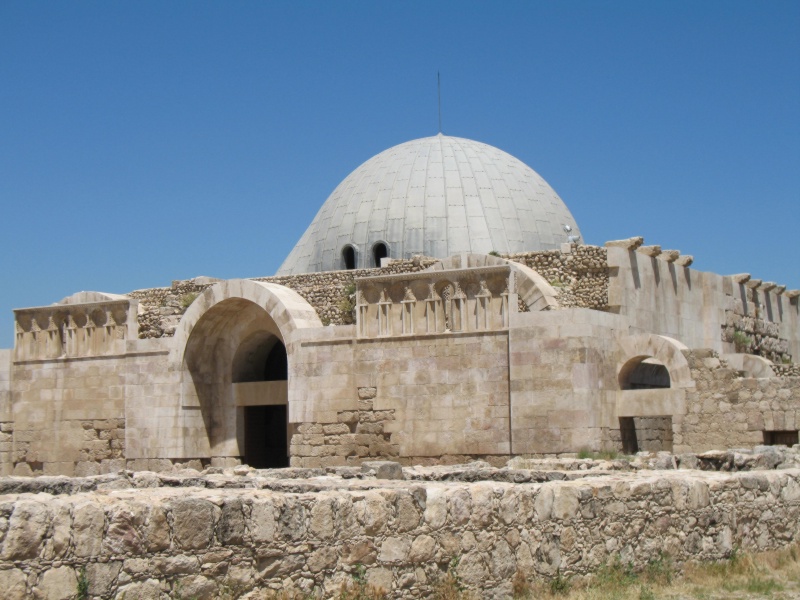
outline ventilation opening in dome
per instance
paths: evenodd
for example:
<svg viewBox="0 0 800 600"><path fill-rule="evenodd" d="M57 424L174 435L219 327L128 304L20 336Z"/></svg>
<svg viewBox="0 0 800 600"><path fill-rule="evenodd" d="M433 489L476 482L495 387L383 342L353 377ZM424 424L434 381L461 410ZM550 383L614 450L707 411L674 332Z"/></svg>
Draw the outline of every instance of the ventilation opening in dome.
<svg viewBox="0 0 800 600"><path fill-rule="evenodd" d="M344 269L348 270L352 270L356 268L356 258L355 249L350 244L342 249L342 265Z"/></svg>
<svg viewBox="0 0 800 600"><path fill-rule="evenodd" d="M381 267L381 260L389 256L388 246L382 242L377 242L373 247L374 267Z"/></svg>

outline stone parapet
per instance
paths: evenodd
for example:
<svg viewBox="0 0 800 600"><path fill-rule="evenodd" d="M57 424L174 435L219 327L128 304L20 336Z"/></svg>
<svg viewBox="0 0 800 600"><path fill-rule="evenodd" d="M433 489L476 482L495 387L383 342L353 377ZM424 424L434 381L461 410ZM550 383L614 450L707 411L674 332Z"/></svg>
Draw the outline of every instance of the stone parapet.
<svg viewBox="0 0 800 600"><path fill-rule="evenodd" d="M135 322L137 311L137 303L129 298L75 304L56 304L49 306L14 310L16 335L14 360L18 361L95 356L125 353L125 340L135 336Z"/></svg>

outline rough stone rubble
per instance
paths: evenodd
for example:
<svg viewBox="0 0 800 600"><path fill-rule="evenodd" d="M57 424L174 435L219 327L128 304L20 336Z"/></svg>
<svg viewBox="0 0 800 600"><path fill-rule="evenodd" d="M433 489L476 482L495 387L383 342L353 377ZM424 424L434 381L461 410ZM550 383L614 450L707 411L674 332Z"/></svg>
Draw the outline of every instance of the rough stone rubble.
<svg viewBox="0 0 800 600"><path fill-rule="evenodd" d="M129 472L85 478L0 478L0 583L6 599L68 598L76 592L79 578L88 584L89 598L174 598L263 597L264 590L294 589L331 598L363 568L369 581L398 598L430 598L433 584L455 563L459 578L483 598L510 598L512 576L518 571L537 578L590 574L615 555L639 568L665 550L678 562L693 559L713 560L729 556L733 549L762 550L797 542L800 511L800 448L761 447L698 455L641 454L628 461L577 459L517 459L503 469L480 463L450 467L401 468L394 463L378 462L356 467L259 471L246 467L170 473ZM712 470L674 470L691 466Z"/></svg>

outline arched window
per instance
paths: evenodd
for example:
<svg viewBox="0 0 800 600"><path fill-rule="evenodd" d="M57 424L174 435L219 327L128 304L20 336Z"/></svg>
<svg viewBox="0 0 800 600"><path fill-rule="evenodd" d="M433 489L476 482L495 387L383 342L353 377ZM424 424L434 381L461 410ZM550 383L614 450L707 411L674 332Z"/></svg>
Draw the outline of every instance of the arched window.
<svg viewBox="0 0 800 600"><path fill-rule="evenodd" d="M381 267L381 259L385 258L389 256L389 250L387 244L383 242L379 242L374 244L372 249L373 253L374 265L376 267Z"/></svg>
<svg viewBox="0 0 800 600"><path fill-rule="evenodd" d="M620 388L624 390L637 389L648 389L671 388L671 380L669 372L665 365L656 359L651 357L637 357L627 362L620 371L619 376L619 380Z"/></svg>
<svg viewBox="0 0 800 600"><path fill-rule="evenodd" d="M352 270L356 268L356 255L355 248L351 245L346 245L342 250L342 265L344 269L348 270Z"/></svg>

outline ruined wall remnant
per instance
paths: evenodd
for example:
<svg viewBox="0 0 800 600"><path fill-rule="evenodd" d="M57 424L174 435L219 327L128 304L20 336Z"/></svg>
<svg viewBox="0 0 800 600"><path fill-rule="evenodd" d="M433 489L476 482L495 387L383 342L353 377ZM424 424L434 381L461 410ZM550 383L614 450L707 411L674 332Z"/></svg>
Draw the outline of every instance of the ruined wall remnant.
<svg viewBox="0 0 800 600"><path fill-rule="evenodd" d="M528 266L548 280L557 289L559 305L563 308L580 307L604 310L608 304L608 270L605 247L572 244L569 251L554 250L498 255L504 258ZM412 273L424 270L437 263L438 258L416 257L411 259L398 259L381 268L334 271L282 276L257 277L253 280L280 284L295 290L314 307L324 324L338 325L353 323L350 309L355 306L351 288L356 278ZM171 337L181 317L193 299L216 281L205 277L175 282L169 287L137 290L126 295L139 301L139 338ZM520 302L520 311L529 310Z"/></svg>
<svg viewBox="0 0 800 600"><path fill-rule="evenodd" d="M85 581L91 598L179 596L212 599L231 593L238 597L253 589L293 590L333 597L357 573L397 598L430 598L435 584L453 564L460 581L480 598L510 598L515 573L536 580L595 572L615 556L638 569L667 552L675 561L724 559L736 549L747 551L779 548L798 540L796 524L800 516L800 469L736 473L663 471L641 475L618 472L611 481L603 476L545 483L459 482L348 480L333 476L289 480L257 475L164 477L147 472L96 481L94 492L85 480L61 479L39 494L7 493L0 503L0 582L5 600L21 600L32 597L65 597ZM5 488L24 485L18 480L3 482Z"/></svg>
<svg viewBox="0 0 800 600"><path fill-rule="evenodd" d="M606 248L588 245L572 244L569 252L555 250L508 254L501 254L502 257L527 266L549 281L558 292L558 301L561 308L588 308L604 310L608 307L608 292L609 274Z"/></svg>
<svg viewBox="0 0 800 600"><path fill-rule="evenodd" d="M800 420L797 408L800 404L800 380L797 376L758 378L742 377L712 350L695 350L685 352L697 387L686 391L686 414L680 418L674 442L676 452L692 449L697 452L725 447L748 446L764 443L764 431L797 431L800 427Z"/></svg>

